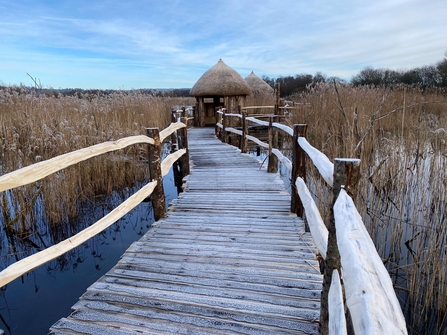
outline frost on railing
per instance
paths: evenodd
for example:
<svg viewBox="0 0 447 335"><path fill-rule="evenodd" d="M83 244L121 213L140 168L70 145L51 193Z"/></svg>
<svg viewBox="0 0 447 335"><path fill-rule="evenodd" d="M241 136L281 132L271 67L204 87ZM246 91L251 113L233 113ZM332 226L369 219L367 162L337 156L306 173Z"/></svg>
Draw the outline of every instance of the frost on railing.
<svg viewBox="0 0 447 335"><path fill-rule="evenodd" d="M301 147L307 154L311 159L313 163L317 168L323 178L329 186L333 187L333 178L334 164L329 160L327 156L309 144L307 140L303 137L299 137L298 142Z"/></svg>
<svg viewBox="0 0 447 335"><path fill-rule="evenodd" d="M329 293L329 334L347 335L347 331L345 315L343 300L343 296L342 287L339 274L337 270L333 270L332 279L330 288Z"/></svg>
<svg viewBox="0 0 447 335"><path fill-rule="evenodd" d="M355 334L407 334L405 320L394 290L392 282L386 269L381 260L357 210L350 196L342 189L335 203L334 212L337 239L341 262L342 274L346 295L346 303L351 315Z"/></svg>
<svg viewBox="0 0 447 335"><path fill-rule="evenodd" d="M318 209L307 187L302 178L297 178L295 185L296 185L301 201L305 210L307 222L309 226L310 231L318 250L324 259L326 258L327 247L328 241L328 231Z"/></svg>
<svg viewBox="0 0 447 335"><path fill-rule="evenodd" d="M292 162L277 149L272 149L273 154L277 157L279 161L283 163L289 171L292 171Z"/></svg>

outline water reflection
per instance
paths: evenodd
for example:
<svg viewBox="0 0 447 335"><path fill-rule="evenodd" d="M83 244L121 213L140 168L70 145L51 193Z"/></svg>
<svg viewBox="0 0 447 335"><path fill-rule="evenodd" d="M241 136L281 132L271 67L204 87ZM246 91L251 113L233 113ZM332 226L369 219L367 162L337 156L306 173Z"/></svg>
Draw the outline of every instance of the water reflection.
<svg viewBox="0 0 447 335"><path fill-rule="evenodd" d="M62 317L69 316L71 307L86 290L92 284L115 265L131 243L137 240L149 229L153 222L152 206L150 202L144 202L107 229L78 247L52 261L17 279L0 289L0 329L4 330L6 335L47 334L50 326ZM85 204L79 217L57 225L49 226L42 220L19 233L15 228L0 226L0 270L14 262L65 239L75 234L100 219L128 197L136 190L127 189L121 192L115 192L112 197L96 199L94 203ZM174 183L173 169L163 178L167 204L178 196Z"/></svg>

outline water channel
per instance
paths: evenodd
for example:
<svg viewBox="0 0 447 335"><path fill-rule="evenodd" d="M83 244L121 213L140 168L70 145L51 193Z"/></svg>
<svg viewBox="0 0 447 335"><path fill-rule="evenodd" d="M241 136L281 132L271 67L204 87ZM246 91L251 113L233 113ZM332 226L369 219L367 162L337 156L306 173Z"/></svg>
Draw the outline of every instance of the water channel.
<svg viewBox="0 0 447 335"><path fill-rule="evenodd" d="M118 221L98 235L73 250L58 258L13 281L0 289L0 335L4 331L4 335L31 335L48 334L50 326L63 317L68 316L71 312L71 308L86 289L115 265L129 246L143 236L154 222L151 202L143 202ZM110 204L117 205L123 201L123 194L114 196L103 200L105 206L97 206L91 209L89 216L90 222L94 216L95 221L114 208ZM167 205L178 196L177 189L174 184L173 168L163 180ZM0 250L0 258L12 257L11 250ZM5 230L0 230L0 239L6 239ZM77 219L81 226L85 218L81 217ZM130 196L133 190L127 190L125 197Z"/></svg>

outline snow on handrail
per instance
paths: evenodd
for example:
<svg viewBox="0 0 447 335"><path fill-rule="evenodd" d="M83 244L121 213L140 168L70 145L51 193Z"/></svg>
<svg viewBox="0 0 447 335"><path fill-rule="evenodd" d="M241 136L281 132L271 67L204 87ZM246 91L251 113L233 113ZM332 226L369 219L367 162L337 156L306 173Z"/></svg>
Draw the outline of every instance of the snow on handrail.
<svg viewBox="0 0 447 335"><path fill-rule="evenodd" d="M373 242L367 231L351 197L342 188L334 206L334 212L337 241L341 259L342 273L346 295L346 302L351 314L355 334L407 334L405 320L390 277L381 259L377 253Z"/></svg>
<svg viewBox="0 0 447 335"><path fill-rule="evenodd" d="M277 149L272 149L272 153L277 157L280 162L284 163L284 164L290 172L291 170L292 172L292 164L290 160L286 157Z"/></svg>
<svg viewBox="0 0 447 335"><path fill-rule="evenodd" d="M265 121L259 120L253 117L246 117L246 120L257 124L260 125L265 126L269 126L269 122Z"/></svg>
<svg viewBox="0 0 447 335"><path fill-rule="evenodd" d="M298 142L301 147L307 154L311 159L314 165L316 166L326 183L332 187L333 183L333 177L334 165L327 157L327 156L309 144L307 140L303 137L299 137Z"/></svg>
<svg viewBox="0 0 447 335"><path fill-rule="evenodd" d="M329 334L347 335L346 321L343 300L343 296L341 283L340 278L338 271L334 268L332 275L331 285L329 291L328 299L329 301L328 305L329 307Z"/></svg>
<svg viewBox="0 0 447 335"><path fill-rule="evenodd" d="M269 148L269 144L261 141L255 137L250 135L247 135L246 138L251 141L252 141L260 146L264 148Z"/></svg>
<svg viewBox="0 0 447 335"><path fill-rule="evenodd" d="M227 116L230 117L237 117L242 118L242 115L240 114L229 113L224 115L227 117Z"/></svg>
<svg viewBox="0 0 447 335"><path fill-rule="evenodd" d="M223 128L223 125L220 123L216 123L216 126L220 128Z"/></svg>
<svg viewBox="0 0 447 335"><path fill-rule="evenodd" d="M293 129L285 125L278 123L276 123L276 122L272 124L273 126L282 130L287 133L291 136L293 136Z"/></svg>
<svg viewBox="0 0 447 335"><path fill-rule="evenodd" d="M295 183L301 201L305 210L307 222L309 226L311 233L316 245L318 250L324 259L326 259L327 246L328 242L328 231L325 224L315 203L303 179L298 177Z"/></svg>
<svg viewBox="0 0 447 335"><path fill-rule="evenodd" d="M238 129L228 127L227 129L226 127L226 131L229 132L237 134L237 135L242 136L242 131L240 130L236 130Z"/></svg>

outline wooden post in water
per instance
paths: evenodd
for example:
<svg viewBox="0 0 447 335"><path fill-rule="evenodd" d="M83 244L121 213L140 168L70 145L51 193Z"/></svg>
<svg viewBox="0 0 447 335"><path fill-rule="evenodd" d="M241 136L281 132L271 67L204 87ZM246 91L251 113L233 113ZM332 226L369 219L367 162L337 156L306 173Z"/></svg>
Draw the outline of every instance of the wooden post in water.
<svg viewBox="0 0 447 335"><path fill-rule="evenodd" d="M336 158L334 161L333 196L332 205L330 211L330 220L327 226L329 234L328 235L328 243L323 282L323 288L321 296L320 315L320 334L325 335L329 334L328 327L329 323L328 300L328 296L331 283L333 270L337 269L341 274L340 270L341 264L339 251L337 242L335 221L333 208L340 192L342 186L351 197L356 194L356 188L360 175L360 159L348 159Z"/></svg>
<svg viewBox="0 0 447 335"><path fill-rule="evenodd" d="M247 140L248 128L246 120L246 114L247 114L246 110L242 110L241 112L242 118L241 123L242 121L242 135L241 139L240 148L242 153L246 153L247 151Z"/></svg>
<svg viewBox="0 0 447 335"><path fill-rule="evenodd" d="M268 131L269 145L269 151L268 166L267 171L270 173L275 173L277 172L278 160L277 156L272 152L274 141L273 117L271 115L269 118L269 127Z"/></svg>
<svg viewBox="0 0 447 335"><path fill-rule="evenodd" d="M291 178L292 182L291 189L292 194L291 199L291 212L296 213L298 217L303 217L304 213L304 208L298 194L295 183L296 179L300 176L306 182L306 155L304 150L299 146L298 141L298 137L306 137L307 129L307 124L295 124L293 128L294 132L293 136L292 159L292 169ZM307 225L306 228L307 231Z"/></svg>
<svg viewBox="0 0 447 335"><path fill-rule="evenodd" d="M161 168L161 145L159 133L159 128L146 128L147 136L148 136L154 139L154 145L149 145L149 149L148 151L150 179L157 182L157 184L151 196L151 199L154 211L154 219L157 221L165 216L166 211L165 198L163 186L163 182Z"/></svg>
<svg viewBox="0 0 447 335"><path fill-rule="evenodd" d="M190 174L189 152L188 145L188 136L187 127L186 127L179 130L179 136L180 134L181 141L179 141L179 149L185 149L186 153L180 158L182 167L182 178ZM185 118L181 118L181 122L187 124L187 117L183 117Z"/></svg>
<svg viewBox="0 0 447 335"><path fill-rule="evenodd" d="M171 135L171 153L175 152L177 148L177 139L176 132L173 132ZM171 110L171 121L172 123L176 123L177 121L177 110Z"/></svg>

